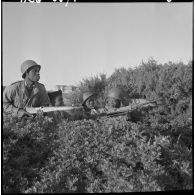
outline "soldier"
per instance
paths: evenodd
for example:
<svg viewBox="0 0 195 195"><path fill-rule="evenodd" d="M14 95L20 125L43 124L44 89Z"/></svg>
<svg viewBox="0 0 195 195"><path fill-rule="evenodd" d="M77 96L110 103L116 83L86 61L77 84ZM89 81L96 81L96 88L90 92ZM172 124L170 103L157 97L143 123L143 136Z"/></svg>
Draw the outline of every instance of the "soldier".
<svg viewBox="0 0 195 195"><path fill-rule="evenodd" d="M106 100L106 104L104 108L100 108L96 111L101 115L101 114L105 115L104 114L117 111L117 109L121 107L121 102L122 92L120 88L115 87L110 90L109 90Z"/></svg>
<svg viewBox="0 0 195 195"><path fill-rule="evenodd" d="M126 97L122 97L124 96L124 91L121 91L123 90L117 87L113 87L108 93L108 95L106 105L104 109L98 109L99 113L103 114L103 116L106 112L108 114L110 113L119 111L123 110L124 106L122 109L122 100ZM147 110L147 106L140 108L142 109L138 109L132 110L131 104L130 106L125 106L126 109L130 108L129 109L129 111L126 116L126 120L129 121L135 122L142 121L145 116L145 114L144 110Z"/></svg>
<svg viewBox="0 0 195 195"><path fill-rule="evenodd" d="M90 92L87 92L83 93L83 101L82 105L84 109L85 113L88 117L95 115L99 114L98 113L96 110L97 108L95 107L94 98L94 94Z"/></svg>
<svg viewBox="0 0 195 195"><path fill-rule="evenodd" d="M34 61L32 60L25 60L21 65L22 78L25 80L18 81L6 87L3 93L3 107L5 112L19 117L28 116L33 116L24 109L27 107L33 107L48 106L50 105L50 101L48 96L44 85L38 82L40 78L40 74L39 74L41 67L41 66Z"/></svg>

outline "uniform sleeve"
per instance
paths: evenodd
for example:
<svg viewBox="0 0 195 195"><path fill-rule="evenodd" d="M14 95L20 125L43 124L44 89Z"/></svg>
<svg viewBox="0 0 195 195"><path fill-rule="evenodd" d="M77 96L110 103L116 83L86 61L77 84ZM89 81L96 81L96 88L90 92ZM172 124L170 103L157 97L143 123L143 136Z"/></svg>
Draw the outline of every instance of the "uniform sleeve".
<svg viewBox="0 0 195 195"><path fill-rule="evenodd" d="M4 91L3 94L3 108L4 112L14 115L17 115L18 114L18 110L21 109L16 107L14 105L14 100L16 96L16 89L11 86L7 86Z"/></svg>
<svg viewBox="0 0 195 195"><path fill-rule="evenodd" d="M46 89L44 85L42 85L41 90L42 91L40 99L40 106L51 106L51 103L48 95L46 91Z"/></svg>

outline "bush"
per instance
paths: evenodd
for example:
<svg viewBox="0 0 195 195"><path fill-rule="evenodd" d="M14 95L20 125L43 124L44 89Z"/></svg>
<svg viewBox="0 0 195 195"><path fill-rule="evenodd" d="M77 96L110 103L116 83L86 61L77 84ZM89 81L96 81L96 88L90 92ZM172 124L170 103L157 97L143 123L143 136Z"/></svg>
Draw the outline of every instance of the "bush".
<svg viewBox="0 0 195 195"><path fill-rule="evenodd" d="M55 126L52 122L50 118L42 116L38 116L33 119L22 120L8 116L4 115L3 128L3 180L4 182L3 187L3 191L9 193L17 193L24 192L27 188L33 184L34 180L39 179L39 172L45 165L53 149L52 146L52 142L55 136Z"/></svg>
<svg viewBox="0 0 195 195"><path fill-rule="evenodd" d="M134 120L126 121L126 116L112 117L114 118L103 117L92 120L84 120L72 121L64 120L60 115L56 117L49 115L45 116L40 113L34 118L23 120L9 116L3 113L3 193L41 193L74 192L126 192L149 191L180 190L193 189L192 178L192 84L191 72L192 68L192 64L184 65L184 63L159 65L155 60L151 59L134 70L118 69L107 79L104 75L97 77L84 80L80 85L80 89L69 96L71 104L80 105L82 101L82 92L90 90L96 94L98 104L103 106L106 91L113 86L119 86L123 87L125 93L124 98L140 97L144 95L149 99L162 97L162 104L155 108L145 111L141 121L139 114L133 114Z"/></svg>
<svg viewBox="0 0 195 195"><path fill-rule="evenodd" d="M173 142L174 136L161 135L157 125L138 124L126 121L124 117L107 118L103 117L97 120L63 121L57 124L53 122L51 118L41 116L39 118L22 123L24 128L20 128L21 122L12 123L12 128L8 133L8 123L4 124L4 169L3 174L4 182L3 186L4 192L25 192L36 193L75 192L119 192L142 191L153 191L183 189L192 189L192 155L190 150L186 147L180 146L180 142ZM156 133L147 134L147 132L156 132Z"/></svg>

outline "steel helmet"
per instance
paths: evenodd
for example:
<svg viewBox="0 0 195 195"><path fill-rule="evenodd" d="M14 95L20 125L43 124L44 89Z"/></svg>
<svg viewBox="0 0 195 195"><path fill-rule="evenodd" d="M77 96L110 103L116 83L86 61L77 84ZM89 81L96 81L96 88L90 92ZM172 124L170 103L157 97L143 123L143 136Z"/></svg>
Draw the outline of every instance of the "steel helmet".
<svg viewBox="0 0 195 195"><path fill-rule="evenodd" d="M81 104L84 104L88 99L94 95L92 92L87 92L83 93L83 103Z"/></svg>
<svg viewBox="0 0 195 195"><path fill-rule="evenodd" d="M121 100L121 89L120 89L116 87L112 88L108 93L108 97L114 98L120 100Z"/></svg>
<svg viewBox="0 0 195 195"><path fill-rule="evenodd" d="M50 99L50 100L58 96L62 96L62 90L57 90L59 91L48 91L47 93Z"/></svg>
<svg viewBox="0 0 195 195"><path fill-rule="evenodd" d="M34 61L32 60L28 60L24 61L21 65L22 78L24 78L24 75L26 71L30 68L34 66L38 66L40 70L41 68L41 66Z"/></svg>

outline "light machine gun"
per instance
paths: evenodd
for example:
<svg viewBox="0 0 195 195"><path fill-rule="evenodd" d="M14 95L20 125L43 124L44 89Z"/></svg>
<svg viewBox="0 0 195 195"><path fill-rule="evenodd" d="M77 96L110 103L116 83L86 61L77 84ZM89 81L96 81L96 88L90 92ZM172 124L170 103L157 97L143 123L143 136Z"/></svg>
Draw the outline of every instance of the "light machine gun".
<svg viewBox="0 0 195 195"><path fill-rule="evenodd" d="M135 105L132 105L119 108L115 111L113 112L109 112L100 114L100 116L114 117L127 115L129 113L133 112L133 111L145 108L153 108L159 105L160 103L161 105L160 99L156 100L151 100L153 101L144 100L144 101L139 103Z"/></svg>

